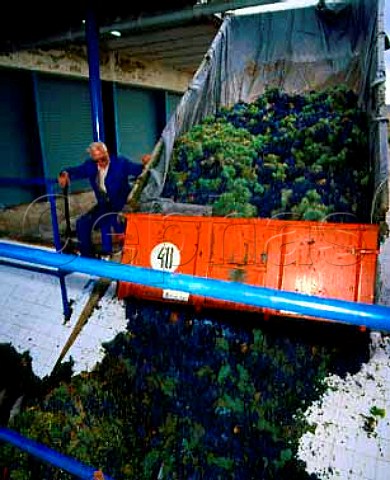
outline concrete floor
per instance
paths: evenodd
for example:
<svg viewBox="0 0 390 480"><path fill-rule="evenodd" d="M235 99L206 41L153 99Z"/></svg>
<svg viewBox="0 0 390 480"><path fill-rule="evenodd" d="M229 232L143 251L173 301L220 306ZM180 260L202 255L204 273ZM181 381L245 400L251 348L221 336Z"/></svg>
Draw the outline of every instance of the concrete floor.
<svg viewBox="0 0 390 480"><path fill-rule="evenodd" d="M311 425L316 426L314 433L306 433L301 440L298 455L306 463L308 472L317 474L321 479L358 480L390 480L390 336L372 332L371 357L368 363L364 364L359 372L343 379L334 375L327 378L328 390L321 400L315 403L305 412L305 416ZM381 281L379 286L377 303L390 306L390 238L381 245L378 261L378 270ZM383 415L373 415L374 410Z"/></svg>
<svg viewBox="0 0 390 480"><path fill-rule="evenodd" d="M11 267L0 265L0 343L11 342L18 351L30 351L34 373L41 377L51 373L63 347L72 331L78 318L88 299L93 287L92 278L79 274L71 274L65 277L69 299L74 300L71 320L64 325L64 320L59 281L56 277ZM94 310L88 322L64 359L68 360L71 355L75 363L74 367L75 373L91 369L103 356L102 342L112 339L119 332L126 328L126 323L124 304L115 297L115 282L113 282L100 302L100 308Z"/></svg>
<svg viewBox="0 0 390 480"><path fill-rule="evenodd" d="M299 450L299 458L306 462L308 472L315 473L322 479L361 480L390 480L390 337L374 340L375 345L372 349L372 356L367 364L364 364L357 374L348 376L344 379L334 375L327 379L328 389L323 398L311 406L305 414L309 423L316 426L314 433L307 433L302 437Z"/></svg>

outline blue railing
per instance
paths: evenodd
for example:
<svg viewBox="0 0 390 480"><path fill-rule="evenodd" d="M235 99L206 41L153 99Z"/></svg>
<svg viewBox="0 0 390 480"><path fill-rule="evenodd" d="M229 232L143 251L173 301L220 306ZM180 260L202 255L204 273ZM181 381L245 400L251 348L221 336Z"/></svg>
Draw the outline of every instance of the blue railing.
<svg viewBox="0 0 390 480"><path fill-rule="evenodd" d="M317 318L365 327L374 330L390 332L390 308L384 306L325 298L298 293L278 290L246 284L193 276L185 274L171 273L118 263L87 258L74 255L60 254L40 249L0 242L0 257L29 263L35 265L53 268L69 273L75 272L153 287L176 290L206 297L274 310L283 311L302 316Z"/></svg>
<svg viewBox="0 0 390 480"><path fill-rule="evenodd" d="M0 187L7 187L14 186L30 188L35 187L45 187L46 194L41 198L49 200L50 206L51 220L54 246L57 252L61 252L63 247L59 227L56 202L58 196L62 196L61 194L55 193L55 186L57 183L57 179L43 178L37 178L25 179L10 177L0 177ZM20 267L41 273L45 273L57 276L59 279L60 285L64 319L66 322L70 319L72 312L71 304L68 297L65 279L66 273L59 270L47 270L43 267L36 267L32 265L17 265ZM0 263L9 266L14 266L11 261L4 260L0 260Z"/></svg>
<svg viewBox="0 0 390 480"><path fill-rule="evenodd" d="M18 448L40 460L53 466L61 469L75 476L80 479L93 480L97 469L84 464L78 461L73 458L60 453L46 446L28 438L14 431L7 428L0 428L0 440L8 443ZM104 480L113 480L112 478L104 474Z"/></svg>

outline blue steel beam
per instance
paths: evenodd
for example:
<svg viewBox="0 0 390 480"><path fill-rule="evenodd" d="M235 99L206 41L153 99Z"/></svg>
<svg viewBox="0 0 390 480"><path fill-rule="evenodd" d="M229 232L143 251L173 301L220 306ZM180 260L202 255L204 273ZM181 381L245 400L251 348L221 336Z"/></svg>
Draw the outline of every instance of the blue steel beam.
<svg viewBox="0 0 390 480"><path fill-rule="evenodd" d="M57 252L61 252L63 248L61 238L58 221L56 202L56 198L52 184L48 184L47 187L49 198L51 214L52 229L53 233L54 244ZM63 306L64 317L66 321L70 319L72 313L72 309L68 297L67 290L64 273L61 276L61 269L58 277L60 284L61 293Z"/></svg>
<svg viewBox="0 0 390 480"><path fill-rule="evenodd" d="M32 186L45 186L49 200L50 206L53 235L54 244L57 251L62 251L62 244L60 235L56 205L56 195L54 192L54 186L57 182L57 179L43 178L22 179L13 177L0 177L0 187L14 185L23 186L29 188ZM72 310L68 298L66 285L64 275L62 271L50 272L43 268L24 265L22 267L28 270L55 275L59 278L62 298L64 318L67 320L71 318ZM0 264L7 264L6 262L0 260ZM43 167L46 174L46 166ZM15 265L9 262L9 265L13 266ZM35 86L36 84L36 76L35 78ZM44 164L46 163L42 160Z"/></svg>
<svg viewBox="0 0 390 480"><path fill-rule="evenodd" d="M0 257L14 259L44 266L57 268L69 273L75 272L154 287L177 290L192 294L264 308L289 312L295 314L360 326L365 326L370 329L379 331L390 332L390 308L381 305L352 302L342 300L325 298L292 292L282 291L235 282L224 281L175 273L168 273L147 268L134 266L64 254L59 254L41 249L0 242Z"/></svg>
<svg viewBox="0 0 390 480"><path fill-rule="evenodd" d="M56 277L63 276L65 273L57 269L46 268L42 266L34 265L23 263L18 263L12 260L5 260L0 258L0 265L17 269L22 269L42 274L46 274L51 275Z"/></svg>
<svg viewBox="0 0 390 480"><path fill-rule="evenodd" d="M62 245L58 221L56 202L56 197L54 193L54 184L49 177L50 170L46 152L45 136L43 131L41 103L39 92L39 78L37 73L33 72L32 78L33 82L33 86L35 106L35 111L38 128L38 133L40 144L40 150L42 167L44 178L46 185L46 193L50 205L53 240L55 247L59 253L62 249ZM72 311L68 297L65 279L63 275L58 275L61 291L64 317L66 321L71 317Z"/></svg>
<svg viewBox="0 0 390 480"><path fill-rule="evenodd" d="M100 74L99 36L99 29L96 21L93 2L89 0L86 19L86 32L87 52L89 71L89 86L91 105L91 109L93 133L93 137L94 141L105 141L103 112L102 93Z"/></svg>
<svg viewBox="0 0 390 480"><path fill-rule="evenodd" d="M7 442L35 457L41 460L65 471L81 479L90 480L94 478L95 468L86 465L68 456L62 454L42 444L23 436L12 430L5 428L0 428L0 440ZM104 480L113 480L112 478L104 474Z"/></svg>

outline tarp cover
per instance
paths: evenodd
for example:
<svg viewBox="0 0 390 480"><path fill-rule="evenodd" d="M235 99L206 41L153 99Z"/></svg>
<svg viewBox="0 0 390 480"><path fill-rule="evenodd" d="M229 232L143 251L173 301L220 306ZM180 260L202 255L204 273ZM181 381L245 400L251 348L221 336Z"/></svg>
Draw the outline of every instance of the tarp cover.
<svg viewBox="0 0 390 480"><path fill-rule="evenodd" d="M369 137L371 155L368 160L372 166L378 186L383 186L388 175L387 144L387 123L379 119L385 103L384 88L385 72L383 56L383 38L377 35L382 2L374 0L346 0L338 3L323 2L311 7L241 16L231 15L225 18L211 46L177 108L164 129L161 137L164 146L161 156L152 171L141 198L159 197L162 192L175 140L206 116L216 113L219 107L232 105L239 101L252 102L268 87L278 87L290 93L298 93L343 84L353 89L359 96L360 105L368 112L371 119Z"/></svg>

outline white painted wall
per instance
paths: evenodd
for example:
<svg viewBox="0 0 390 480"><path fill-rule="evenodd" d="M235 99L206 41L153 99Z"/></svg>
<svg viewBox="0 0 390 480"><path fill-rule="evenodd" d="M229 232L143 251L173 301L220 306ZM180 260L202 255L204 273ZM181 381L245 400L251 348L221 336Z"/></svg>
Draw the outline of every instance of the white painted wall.
<svg viewBox="0 0 390 480"><path fill-rule="evenodd" d="M102 80L112 81L139 87L154 88L175 92L182 93L186 90L192 78L191 74L177 70L167 65L133 58L123 52L117 53L101 52L101 76ZM45 72L88 78L88 68L87 55L84 48L73 46L66 49L36 50L28 50L0 55L0 66Z"/></svg>

